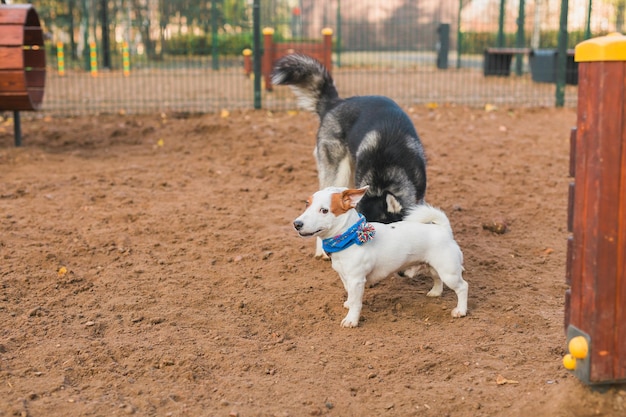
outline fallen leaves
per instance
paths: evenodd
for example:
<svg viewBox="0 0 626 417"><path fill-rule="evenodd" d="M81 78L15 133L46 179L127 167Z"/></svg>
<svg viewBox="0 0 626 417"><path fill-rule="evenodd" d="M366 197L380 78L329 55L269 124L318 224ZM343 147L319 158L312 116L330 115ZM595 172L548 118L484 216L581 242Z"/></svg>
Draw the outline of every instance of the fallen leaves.
<svg viewBox="0 0 626 417"><path fill-rule="evenodd" d="M496 377L496 384L499 385L506 385L504 384L514 385L519 384L519 382L515 380L511 380L506 378L499 374Z"/></svg>
<svg viewBox="0 0 626 417"><path fill-rule="evenodd" d="M497 110L497 107L494 105L487 103L485 106L485 111L487 112L491 112Z"/></svg>

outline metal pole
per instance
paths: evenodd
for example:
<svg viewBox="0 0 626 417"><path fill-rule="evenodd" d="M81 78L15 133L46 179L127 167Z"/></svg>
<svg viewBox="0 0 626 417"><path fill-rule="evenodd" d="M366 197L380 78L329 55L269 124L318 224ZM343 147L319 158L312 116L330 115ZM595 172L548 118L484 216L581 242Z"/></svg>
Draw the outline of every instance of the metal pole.
<svg viewBox="0 0 626 417"><path fill-rule="evenodd" d="M211 0L211 31L212 53L212 70L219 70L218 44L218 39L217 8L217 0Z"/></svg>
<svg viewBox="0 0 626 417"><path fill-rule="evenodd" d="M20 115L19 111L14 111L13 113L14 125L14 136L15 144L16 148L21 146L21 124Z"/></svg>
<svg viewBox="0 0 626 417"><path fill-rule="evenodd" d="M525 39L524 27L525 21L525 0L519 0L519 10L517 24L516 47L520 48L524 47ZM521 76L523 67L523 54L516 54L516 60L515 65L516 71L516 75Z"/></svg>
<svg viewBox="0 0 626 417"><path fill-rule="evenodd" d="M261 70L261 60L262 56L261 45L261 34L260 11L260 0L254 0L253 5L253 62L254 84L254 109L261 109L261 81L262 77Z"/></svg>
<svg viewBox="0 0 626 417"><path fill-rule="evenodd" d="M89 36L89 9L87 4L87 0L81 0L81 7L82 19L81 26L83 50L82 52L83 64L85 70L88 71L90 70L90 61Z"/></svg>
<svg viewBox="0 0 626 417"><path fill-rule="evenodd" d="M556 107L564 107L566 77L567 55L567 50L568 34L567 30L568 12L568 0L561 0L561 4L560 23L558 41L557 65L556 72L556 80L555 103Z"/></svg>
<svg viewBox="0 0 626 417"><path fill-rule="evenodd" d="M438 69L447 69L448 67L449 39L450 40L450 23L440 23L437 30L438 34L437 53L436 65Z"/></svg>
<svg viewBox="0 0 626 417"><path fill-rule="evenodd" d="M459 4L457 20L457 35L456 39L457 47L457 53L456 68L459 69L461 68L461 60L462 42L461 21L463 2L463 0L459 0Z"/></svg>
<svg viewBox="0 0 626 417"><path fill-rule="evenodd" d="M109 28L108 9L108 0L101 0L101 27L102 45L103 63L103 67L108 69L112 69L111 59L110 42Z"/></svg>
<svg viewBox="0 0 626 417"><path fill-rule="evenodd" d="M337 20L336 37L337 41L336 46L336 52L337 60L336 65L339 69L341 66L341 52L342 38L341 25L342 27L341 18L341 0L337 0Z"/></svg>
<svg viewBox="0 0 626 417"><path fill-rule="evenodd" d="M586 22L585 35L585 39L587 39L591 38L591 22L592 4L592 0L589 0L588 3L587 18Z"/></svg>
<svg viewBox="0 0 626 417"><path fill-rule="evenodd" d="M497 41L496 46L499 47L503 47L505 42L504 35L504 22L505 4L505 0L501 0L500 3L499 17L498 24L498 28Z"/></svg>
<svg viewBox="0 0 626 417"><path fill-rule="evenodd" d="M69 27L68 34L69 32L70 50L70 56L73 61L78 61L76 43L75 39L74 16L74 12L75 0L69 0L68 5L68 13L69 21L68 23Z"/></svg>

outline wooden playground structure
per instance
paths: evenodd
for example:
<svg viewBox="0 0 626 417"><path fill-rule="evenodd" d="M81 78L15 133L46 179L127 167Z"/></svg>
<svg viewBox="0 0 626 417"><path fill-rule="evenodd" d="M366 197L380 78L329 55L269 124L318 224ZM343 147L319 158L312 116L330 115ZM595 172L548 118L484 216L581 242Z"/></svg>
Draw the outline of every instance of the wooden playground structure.
<svg viewBox="0 0 626 417"><path fill-rule="evenodd" d="M14 132L16 146L21 145L21 132L19 111L30 111L39 109L43 100L46 71L46 61L42 30L38 16L32 5L2 5L0 7L0 110L9 110L14 112Z"/></svg>
<svg viewBox="0 0 626 417"><path fill-rule="evenodd" d="M568 229L571 234L568 240L566 281L570 288L566 292L565 323L569 353L564 357L564 366L587 384L606 384L626 381L626 105L626 36L617 33L583 42L576 47L576 59L579 63L579 92L576 128L571 133L570 174L575 180L570 184L568 210Z"/></svg>

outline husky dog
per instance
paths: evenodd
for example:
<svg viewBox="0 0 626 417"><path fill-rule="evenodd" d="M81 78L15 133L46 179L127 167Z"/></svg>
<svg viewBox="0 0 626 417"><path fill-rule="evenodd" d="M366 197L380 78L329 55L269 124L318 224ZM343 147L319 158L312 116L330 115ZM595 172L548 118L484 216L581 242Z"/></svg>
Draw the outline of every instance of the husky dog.
<svg viewBox="0 0 626 417"><path fill-rule="evenodd" d="M307 208L292 224L301 237L317 237L323 239L324 250L330 254L333 269L339 274L347 293L347 299L344 305L349 311L340 324L344 327L357 327L362 307L362 299L366 283L372 285L397 272L416 265L428 264L435 284L427 295L433 297L441 296L444 283L456 292L458 305L451 311L453 317L464 317L467 312L468 284L463 278L463 255L455 239L447 216L440 210L426 204L416 205L402 221L391 224L369 222L354 209L366 192L367 188L349 189L342 187L329 187L316 193L307 200Z"/></svg>
<svg viewBox="0 0 626 417"><path fill-rule="evenodd" d="M317 162L320 190L329 186L360 187L368 184L369 188L356 208L370 221L385 223L400 221L412 206L423 203L426 187L426 165L423 147L411 120L403 110L391 99L381 96L357 96L345 99L340 98L330 75L323 65L307 55L292 54L282 58L276 63L272 75L272 84L290 86L297 98L300 107L318 114L320 122L314 154ZM316 257L324 256L319 244Z"/></svg>

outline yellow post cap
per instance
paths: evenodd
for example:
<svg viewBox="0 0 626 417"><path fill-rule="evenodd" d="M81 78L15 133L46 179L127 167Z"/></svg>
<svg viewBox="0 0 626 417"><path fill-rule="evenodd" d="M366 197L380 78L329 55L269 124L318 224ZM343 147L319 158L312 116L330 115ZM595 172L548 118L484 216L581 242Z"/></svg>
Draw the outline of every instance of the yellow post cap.
<svg viewBox="0 0 626 417"><path fill-rule="evenodd" d="M323 28L321 32L322 35L332 35L333 33L333 29L328 27L324 28Z"/></svg>
<svg viewBox="0 0 626 417"><path fill-rule="evenodd" d="M252 50L248 48L247 48L243 50L242 53L245 56L251 56L252 54Z"/></svg>
<svg viewBox="0 0 626 417"><path fill-rule="evenodd" d="M617 61L626 61L626 36L616 31L605 36L589 39L578 44L575 48L575 62L581 62Z"/></svg>
<svg viewBox="0 0 626 417"><path fill-rule="evenodd" d="M262 30L263 35L273 35L274 33L274 29L270 27L267 27Z"/></svg>

